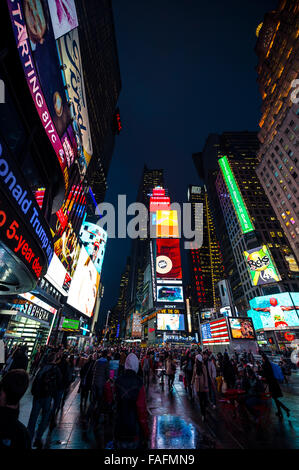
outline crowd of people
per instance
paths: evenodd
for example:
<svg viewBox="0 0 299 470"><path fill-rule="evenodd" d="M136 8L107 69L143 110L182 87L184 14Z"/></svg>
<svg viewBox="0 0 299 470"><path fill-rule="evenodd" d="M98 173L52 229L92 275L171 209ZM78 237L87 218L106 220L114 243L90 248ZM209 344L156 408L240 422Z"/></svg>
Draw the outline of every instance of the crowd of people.
<svg viewBox="0 0 299 470"><path fill-rule="evenodd" d="M242 392L243 404L253 419L257 419L258 406L264 396L272 397L276 405L278 418L283 419L282 409L289 416L291 411L279 400L283 396L280 385L284 380L287 384L293 367L289 358L285 358L278 364L271 363L267 355L261 352L259 356L254 357L251 353L234 353L231 357L227 352L214 354L207 349L195 348L149 348L118 346L106 348L101 347L79 354L77 350L61 346L43 346L33 353L29 364L26 346L20 345L11 351L2 369L2 380L0 384L0 448L10 447L19 448L43 447L43 435L48 427L51 432L57 424L58 411L62 411L72 383L78 379L79 385L81 417L87 427L96 431L104 425L103 416L111 421L113 428L113 449L130 449L147 448L150 434L147 407L147 395L150 389L150 383L159 383L164 387L164 377L168 379L168 392L172 393L177 372L191 403L197 398L202 421L206 420L208 410L218 408L220 400L234 392ZM26 391L31 381L32 407L27 428L18 420L19 402ZM41 418L37 425L40 414Z"/></svg>

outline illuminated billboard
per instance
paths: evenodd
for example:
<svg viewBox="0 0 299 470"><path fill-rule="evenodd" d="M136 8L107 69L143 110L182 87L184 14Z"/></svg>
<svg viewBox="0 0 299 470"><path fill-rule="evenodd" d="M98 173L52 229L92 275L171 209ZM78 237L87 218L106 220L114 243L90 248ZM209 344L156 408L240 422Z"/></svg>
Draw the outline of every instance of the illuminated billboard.
<svg viewBox="0 0 299 470"><path fill-rule="evenodd" d="M102 266L106 247L107 239L107 232L101 227L95 224L86 221L82 223L80 234L80 238L87 252L91 258L99 274L101 274Z"/></svg>
<svg viewBox="0 0 299 470"><path fill-rule="evenodd" d="M180 254L180 250L179 239L156 239L156 273L157 279L182 279L181 258Z"/></svg>
<svg viewBox="0 0 299 470"><path fill-rule="evenodd" d="M242 318L238 317L234 318L232 317L228 317L228 323L230 327L232 339L236 339L255 340L255 333L252 320L251 318Z"/></svg>
<svg viewBox="0 0 299 470"><path fill-rule="evenodd" d="M221 170L233 204L241 229L243 233L247 233L253 231L254 227L252 223L244 201L231 168L228 160L226 156L224 156L218 160Z"/></svg>
<svg viewBox="0 0 299 470"><path fill-rule="evenodd" d="M100 277L89 256L84 247L81 248L81 249L77 267L72 280L69 292L67 303L89 317L91 317L95 303Z"/></svg>
<svg viewBox="0 0 299 470"><path fill-rule="evenodd" d="M93 152L88 113L84 81L80 50L78 29L73 29L72 31L62 37L58 40L60 55L60 59L63 65L63 71L66 83L68 86L67 93L74 107L75 116L76 118L82 140L83 150L86 168L88 166Z"/></svg>
<svg viewBox="0 0 299 470"><path fill-rule="evenodd" d="M45 276L45 278L51 282L54 286L56 288L64 295L67 295L68 289L70 287L65 284L68 280L70 281L71 279L67 272L65 268L55 253L54 254L52 260Z"/></svg>
<svg viewBox="0 0 299 470"><path fill-rule="evenodd" d="M157 302L171 302L175 303L177 302L181 303L184 302L183 293L183 287L181 286L159 285L157 287Z"/></svg>
<svg viewBox="0 0 299 470"><path fill-rule="evenodd" d="M255 330L265 329L263 330L287 329L290 327L299 327L299 293L294 293L284 292L278 294L256 297L249 301L252 310L247 311L248 316L252 318Z"/></svg>
<svg viewBox="0 0 299 470"><path fill-rule="evenodd" d="M80 252L80 246L76 235L73 229L72 223L69 221L67 227L60 238L54 243L54 249L55 253L64 266L71 277L73 277L77 264Z"/></svg>
<svg viewBox="0 0 299 470"><path fill-rule="evenodd" d="M80 322L81 321L72 319L64 318L64 319L61 326L62 329L71 330L79 330L80 324Z"/></svg>
<svg viewBox="0 0 299 470"><path fill-rule="evenodd" d="M178 223L178 218L177 211L173 210L158 210L156 213L156 234L157 238L164 238L162 237L169 238L167 237L179 238Z"/></svg>
<svg viewBox="0 0 299 470"><path fill-rule="evenodd" d="M20 59L28 86L36 109L44 129L57 156L63 174L66 191L69 184L69 177L66 158L60 138L70 122L70 113L65 94L55 41L46 1L36 0L26 0L24 9L21 1L7 0L11 21Z"/></svg>
<svg viewBox="0 0 299 470"><path fill-rule="evenodd" d="M184 331L185 329L185 325L184 314L157 314L157 330L162 331Z"/></svg>
<svg viewBox="0 0 299 470"><path fill-rule="evenodd" d="M150 212L155 212L159 210L170 210L170 198L165 196L166 197L160 196L156 196L158 197L152 196L150 199Z"/></svg>
<svg viewBox="0 0 299 470"><path fill-rule="evenodd" d="M66 34L70 31L78 26L78 22L76 10L74 0L48 0L48 4L50 12L52 23L55 39L57 39L62 36Z"/></svg>
<svg viewBox="0 0 299 470"><path fill-rule="evenodd" d="M251 276L251 281L253 286L264 285L270 283L279 282L281 278L273 260L270 252L267 246L265 245L243 252L245 257L248 270Z"/></svg>
<svg viewBox="0 0 299 470"><path fill-rule="evenodd" d="M229 334L226 319L220 319L206 323L200 324L201 330L201 336L203 345L214 345L218 344L229 343L230 339L229 338Z"/></svg>
<svg viewBox="0 0 299 470"><path fill-rule="evenodd" d="M132 324L132 328L131 337L134 338L141 338L142 329L141 324L141 317L139 313L135 312L134 314L133 312Z"/></svg>

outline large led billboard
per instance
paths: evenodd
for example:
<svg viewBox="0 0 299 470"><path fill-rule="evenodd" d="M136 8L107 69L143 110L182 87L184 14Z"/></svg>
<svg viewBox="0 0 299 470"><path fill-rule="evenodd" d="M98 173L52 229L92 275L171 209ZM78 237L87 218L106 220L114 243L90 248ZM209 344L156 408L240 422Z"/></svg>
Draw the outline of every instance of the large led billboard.
<svg viewBox="0 0 299 470"><path fill-rule="evenodd" d="M48 4L50 12L52 23L55 39L57 39L62 36L66 34L70 31L78 26L78 22L76 9L74 0L48 0Z"/></svg>
<svg viewBox="0 0 299 470"><path fill-rule="evenodd" d="M247 233L253 231L254 227L252 223L244 201L231 168L228 160L226 156L224 156L218 160L220 167L234 207L241 229L243 233Z"/></svg>
<svg viewBox="0 0 299 470"><path fill-rule="evenodd" d="M229 343L230 339L229 338L229 334L226 319L217 319L219 320L212 321L207 323L201 324L201 336L203 345L211 345L216 344Z"/></svg>
<svg viewBox="0 0 299 470"><path fill-rule="evenodd" d="M184 314L157 314L157 330L162 331L184 331L185 327Z"/></svg>
<svg viewBox="0 0 299 470"><path fill-rule="evenodd" d="M24 73L34 104L44 129L56 154L64 177L65 189L68 190L69 177L65 153L60 138L70 122L70 111L67 103L57 52L55 39L49 14L48 6L44 0L26 0L26 2L7 0L13 31Z"/></svg>
<svg viewBox="0 0 299 470"><path fill-rule="evenodd" d="M180 248L179 239L156 239L156 275L157 279L182 279L182 272L181 263Z"/></svg>
<svg viewBox="0 0 299 470"><path fill-rule="evenodd" d="M89 317L91 317L95 303L100 277L87 252L84 247L82 247L80 253L78 264L71 283L67 303Z"/></svg>
<svg viewBox="0 0 299 470"><path fill-rule="evenodd" d="M236 339L255 340L255 333L253 323L251 318L242 318L238 317L234 318L232 317L228 317L228 323L230 327L232 339Z"/></svg>
<svg viewBox="0 0 299 470"><path fill-rule="evenodd" d="M157 302L163 302L182 303L184 302L183 293L183 288L182 286L162 285L158 285L157 288Z"/></svg>
<svg viewBox="0 0 299 470"><path fill-rule="evenodd" d="M265 245L259 247L245 251L244 254L246 261L247 267L251 277L251 281L253 286L263 285L280 281L281 278L273 260L270 252L267 246Z"/></svg>
<svg viewBox="0 0 299 470"><path fill-rule="evenodd" d="M80 238L87 252L91 258L99 274L101 274L102 266L106 247L107 239L107 232L101 227L95 224L88 222L84 221L81 227L80 234Z"/></svg>
<svg viewBox="0 0 299 470"><path fill-rule="evenodd" d="M81 135L86 168L88 166L93 152L88 113L84 81L80 50L78 29L73 29L73 30L59 39L58 42L60 54L60 58L63 65L63 71L66 83L68 86L67 92L70 100L74 107L75 115Z"/></svg>
<svg viewBox="0 0 299 470"><path fill-rule="evenodd" d="M255 297L249 302L252 309L247 312L248 316L252 318L255 330L266 329L264 330L287 329L290 327L299 327L299 293L292 293L284 292L282 293L274 294L266 296Z"/></svg>
<svg viewBox="0 0 299 470"><path fill-rule="evenodd" d="M167 238L171 237L175 238L179 238L178 223L178 218L177 211L173 210L158 210L156 213L156 234L157 238Z"/></svg>

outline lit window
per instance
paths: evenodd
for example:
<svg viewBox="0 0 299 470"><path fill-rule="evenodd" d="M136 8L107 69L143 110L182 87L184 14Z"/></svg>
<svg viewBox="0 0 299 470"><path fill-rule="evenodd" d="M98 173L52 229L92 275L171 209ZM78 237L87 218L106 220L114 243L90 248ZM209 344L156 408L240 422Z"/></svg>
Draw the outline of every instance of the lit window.
<svg viewBox="0 0 299 470"><path fill-rule="evenodd" d="M293 217L291 219L290 217L290 222L293 224L295 224L295 221Z"/></svg>
<svg viewBox="0 0 299 470"><path fill-rule="evenodd" d="M283 237L283 234L281 232L277 232L277 233L279 237Z"/></svg>
<svg viewBox="0 0 299 470"><path fill-rule="evenodd" d="M275 237L275 233L274 232L270 232L270 234L272 238Z"/></svg>

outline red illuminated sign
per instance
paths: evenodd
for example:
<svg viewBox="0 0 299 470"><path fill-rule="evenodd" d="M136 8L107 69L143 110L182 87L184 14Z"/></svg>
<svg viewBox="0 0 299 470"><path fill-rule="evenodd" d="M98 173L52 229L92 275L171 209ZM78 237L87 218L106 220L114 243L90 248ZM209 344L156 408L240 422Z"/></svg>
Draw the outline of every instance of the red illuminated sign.
<svg viewBox="0 0 299 470"><path fill-rule="evenodd" d="M156 271L157 279L182 279L181 261L179 239L156 239Z"/></svg>

